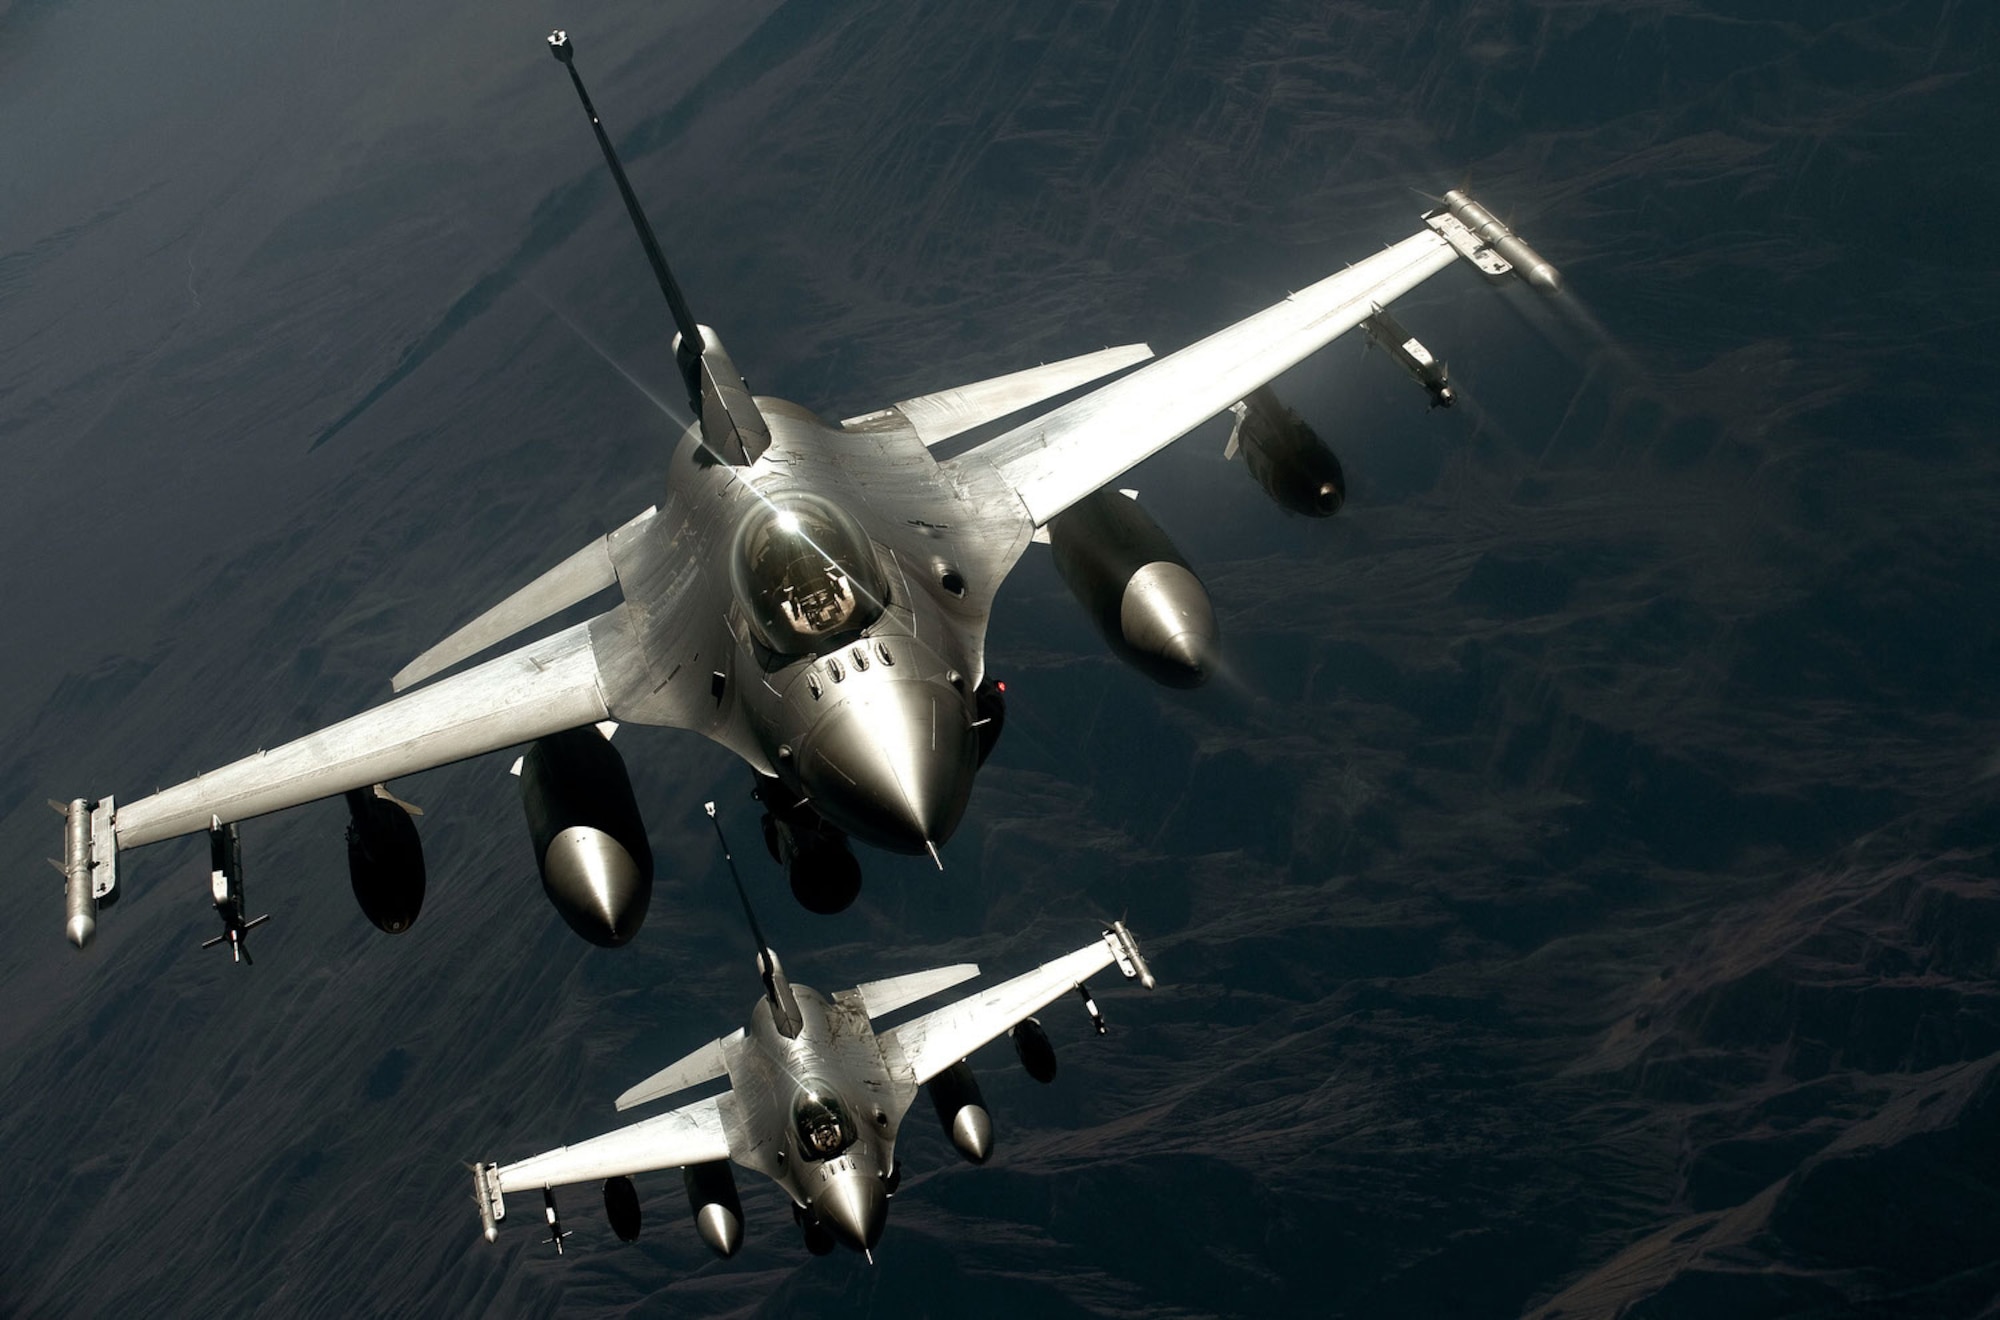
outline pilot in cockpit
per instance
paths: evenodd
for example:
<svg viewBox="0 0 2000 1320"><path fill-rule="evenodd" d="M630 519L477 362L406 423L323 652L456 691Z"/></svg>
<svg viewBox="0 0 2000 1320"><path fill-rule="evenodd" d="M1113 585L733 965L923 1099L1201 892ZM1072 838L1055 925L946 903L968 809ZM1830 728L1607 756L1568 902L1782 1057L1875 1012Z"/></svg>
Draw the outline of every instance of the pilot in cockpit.
<svg viewBox="0 0 2000 1320"><path fill-rule="evenodd" d="M827 1155L837 1153L841 1146L841 1131L839 1123L829 1115L824 1115L812 1124L810 1130L811 1143L820 1154Z"/></svg>
<svg viewBox="0 0 2000 1320"><path fill-rule="evenodd" d="M826 567L819 570L815 580L804 584L789 583L784 586L779 604L786 621L799 634L818 635L834 631L855 612L855 597L848 577L836 568Z"/></svg>
<svg viewBox="0 0 2000 1320"><path fill-rule="evenodd" d="M823 651L841 637L865 630L882 612L888 585L868 536L850 515L820 496L795 491L762 501L750 509L739 529L732 564L732 585L745 619L760 642L779 655L806 655Z"/></svg>
<svg viewBox="0 0 2000 1320"><path fill-rule="evenodd" d="M836 1155L852 1141L852 1135L843 1118L839 1103L829 1092L822 1088L805 1090L795 1102L794 1119L803 1154L810 1160L823 1160Z"/></svg>

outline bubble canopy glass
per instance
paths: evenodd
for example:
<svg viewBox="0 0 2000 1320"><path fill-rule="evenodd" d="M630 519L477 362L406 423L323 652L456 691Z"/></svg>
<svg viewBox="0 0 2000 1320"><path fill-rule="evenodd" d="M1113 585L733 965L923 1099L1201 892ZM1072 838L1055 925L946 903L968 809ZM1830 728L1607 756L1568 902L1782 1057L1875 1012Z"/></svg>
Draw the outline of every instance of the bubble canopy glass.
<svg viewBox="0 0 2000 1320"><path fill-rule="evenodd" d="M854 1128L846 1118L843 1107L826 1083L809 1080L794 1102L793 1116L800 1154L809 1160L818 1161L837 1155L854 1141Z"/></svg>
<svg viewBox="0 0 2000 1320"><path fill-rule="evenodd" d="M732 562L732 583L735 596L758 640L773 651L787 656L821 652L830 640L866 627L881 614L887 586L868 537L852 517L821 496L795 492L756 502L739 527Z"/></svg>

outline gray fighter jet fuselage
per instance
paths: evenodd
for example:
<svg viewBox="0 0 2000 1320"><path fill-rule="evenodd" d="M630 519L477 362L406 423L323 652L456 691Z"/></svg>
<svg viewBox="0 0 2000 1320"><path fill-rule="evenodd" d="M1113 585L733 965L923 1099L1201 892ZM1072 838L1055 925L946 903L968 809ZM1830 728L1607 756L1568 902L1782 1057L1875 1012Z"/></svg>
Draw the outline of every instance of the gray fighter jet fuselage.
<svg viewBox="0 0 2000 1320"><path fill-rule="evenodd" d="M672 458L662 510L632 537L608 545L614 573L629 602L630 646L661 689L707 654L714 710L708 733L846 832L893 851L935 854L964 811L976 759L972 692L983 676L983 639L993 592L970 593L948 503L940 510L936 463L912 423L892 409L842 428L789 401L753 397L712 328L697 325L583 83L565 31L550 34L550 50L568 73L677 327L674 349L696 419ZM1034 530L1024 509L1014 527L971 516L961 522L981 528L980 549L1016 559ZM655 708L643 696L626 702L620 716L644 722L686 723L686 703L678 692Z"/></svg>
<svg viewBox="0 0 2000 1320"><path fill-rule="evenodd" d="M888 1190L895 1167L895 1143L907 1097L900 1106L865 1012L853 1004L837 1004L809 987L779 981L795 1006L799 1025L791 1036L781 1029L770 997L758 1002L742 1040L724 1046L734 1113L725 1112L724 1127L741 1133L745 1167L769 1177L785 1191L806 1220L824 1226L843 1244L860 1251L875 1247L887 1217Z"/></svg>
<svg viewBox="0 0 2000 1320"><path fill-rule="evenodd" d="M663 686L689 677L710 692L708 733L854 836L880 847L918 855L948 838L964 810L978 757L974 692L984 679L984 641L1000 562L1017 557L1035 530L1024 512L1010 528L972 513L987 492L939 488L936 462L910 425L893 416L864 429L843 430L790 403L761 397L754 402L769 426L770 446L747 467L716 462L698 429L682 440L671 462L661 511L626 542L613 541L612 558L626 595L632 649ZM643 723L656 713L641 695L618 714ZM675 600L659 629L647 601ZM677 722L684 704L677 693L659 722ZM703 637L684 626L688 617L706 621ZM970 503L962 521L953 506Z"/></svg>
<svg viewBox="0 0 2000 1320"><path fill-rule="evenodd" d="M974 777L1006 718L1002 685L988 680L984 641L998 588L1032 541L1047 540L1061 575L1116 654L1163 684L1192 687L1212 672L1218 641L1215 614L1192 567L1116 479L1211 417L1238 411L1229 448L1280 506L1319 517L1340 507L1345 482L1330 449L1268 390L1270 380L1364 323L1440 404L1449 396L1443 366L1386 311L1394 300L1463 259L1494 280L1514 271L1547 295L1561 294L1555 269L1485 208L1455 189L1417 231L1156 362L1145 344L1117 346L928 394L836 423L783 399L753 396L715 332L694 320L577 72L567 35L554 32L549 47L567 69L675 322L674 357L694 419L669 457L659 504L575 553L421 654L394 677L395 700L135 800L72 798L65 806L66 934L81 948L94 937L99 907L117 898L120 851L338 794L347 798L349 872L360 908L384 932L407 930L422 906L426 874L419 837L385 781L496 750L527 745L516 769L544 889L563 918L587 940L617 946L634 935L651 896L652 853L623 761L608 741L620 721L693 730L734 751L755 773L767 844L806 907L835 912L854 899L860 876L847 839L935 859L963 816ZM566 610L616 590L619 602L593 617L474 663ZM1005 427L943 458L936 446L991 424Z"/></svg>

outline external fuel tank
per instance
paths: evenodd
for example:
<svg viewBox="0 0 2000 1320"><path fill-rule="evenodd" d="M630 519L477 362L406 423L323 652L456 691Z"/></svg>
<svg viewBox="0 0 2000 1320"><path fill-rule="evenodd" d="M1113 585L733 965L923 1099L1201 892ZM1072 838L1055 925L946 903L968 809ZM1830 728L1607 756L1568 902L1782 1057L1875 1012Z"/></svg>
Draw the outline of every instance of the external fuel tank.
<svg viewBox="0 0 2000 1320"><path fill-rule="evenodd" d="M538 739L523 757L520 770L523 803L546 895L568 924L586 940L606 948L623 945L638 931L649 905L654 860L622 759L599 728L587 726Z"/></svg>
<svg viewBox="0 0 2000 1320"><path fill-rule="evenodd" d="M1273 500L1286 510L1312 517L1331 517L1344 503L1345 479L1339 460L1298 413L1284 404L1268 386L1260 386L1232 408L1237 420L1225 451L1226 458L1240 455L1252 476Z"/></svg>
<svg viewBox="0 0 2000 1320"><path fill-rule="evenodd" d="M1190 689L1206 681L1218 651L1218 628L1206 590L1178 550L1132 495L1108 488L1098 490L1052 519L1046 529L1057 569L1115 653L1159 683Z"/></svg>

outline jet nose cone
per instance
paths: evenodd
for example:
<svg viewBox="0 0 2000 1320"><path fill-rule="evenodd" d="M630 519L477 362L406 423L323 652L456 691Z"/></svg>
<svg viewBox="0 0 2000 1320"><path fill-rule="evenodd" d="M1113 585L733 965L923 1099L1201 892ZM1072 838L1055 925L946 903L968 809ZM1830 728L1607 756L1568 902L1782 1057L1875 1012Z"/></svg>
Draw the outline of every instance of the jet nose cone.
<svg viewBox="0 0 2000 1320"><path fill-rule="evenodd" d="M543 876L548 897L570 926L585 939L604 948L624 945L639 930L650 902L650 877L625 847L605 831L579 826L562 830L551 842L544 859Z"/></svg>
<svg viewBox="0 0 2000 1320"><path fill-rule="evenodd" d="M949 838L964 812L976 766L976 743L962 694L942 681L899 681L873 683L816 723L799 752L800 783L821 815L865 842L893 851L916 855Z"/></svg>
<svg viewBox="0 0 2000 1320"><path fill-rule="evenodd" d="M854 1251L870 1251L879 1241L885 1226L888 1206L887 1195L881 1179L857 1172L841 1174L814 1201L813 1210L819 1221L845 1245Z"/></svg>

